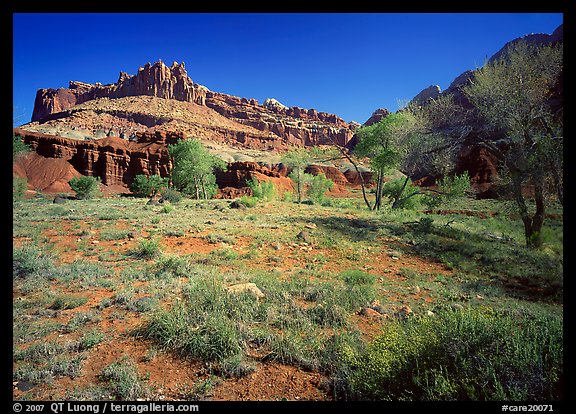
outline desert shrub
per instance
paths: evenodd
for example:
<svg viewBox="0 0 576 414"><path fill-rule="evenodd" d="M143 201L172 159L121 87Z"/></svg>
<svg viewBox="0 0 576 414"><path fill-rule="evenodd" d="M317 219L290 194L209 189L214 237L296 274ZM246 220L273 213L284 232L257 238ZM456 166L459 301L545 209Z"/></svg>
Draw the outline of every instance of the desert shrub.
<svg viewBox="0 0 576 414"><path fill-rule="evenodd" d="M169 202L174 204L179 203L183 198L183 194L175 190L168 188L162 188L160 192L161 195L164 200L169 201Z"/></svg>
<svg viewBox="0 0 576 414"><path fill-rule="evenodd" d="M28 183L26 178L13 176L13 201L21 200L23 198L24 194L27 189Z"/></svg>
<svg viewBox="0 0 576 414"><path fill-rule="evenodd" d="M59 310L63 310L72 309L80 306L84 304L88 301L88 297L71 295L65 294L55 296L54 300L50 306L50 309Z"/></svg>
<svg viewBox="0 0 576 414"><path fill-rule="evenodd" d="M236 323L225 315L219 306L217 312L207 312L206 308L195 307L193 302L183 304L179 302L168 310L162 309L154 313L142 332L143 336L156 342L160 347L172 350L185 357L196 358L205 361L220 361L241 353L240 337L236 329ZM210 307L210 302L205 302L207 291L200 295L199 302L203 302ZM216 303L220 302L217 296Z"/></svg>
<svg viewBox="0 0 576 414"><path fill-rule="evenodd" d="M129 255L139 258L148 259L156 258L161 254L161 250L159 242L155 239L141 239L138 244L135 248L129 251Z"/></svg>
<svg viewBox="0 0 576 414"><path fill-rule="evenodd" d="M167 187L168 183L168 180L165 176L164 178L157 175L153 175L147 176L142 174L138 174L134 179L134 180L130 186L130 190L138 197L151 197L160 191L163 187Z"/></svg>
<svg viewBox="0 0 576 414"><path fill-rule="evenodd" d="M142 383L138 373L137 367L133 360L126 357L105 367L99 377L100 380L106 383L108 390L120 400L135 400L140 397L146 396L150 393Z"/></svg>
<svg viewBox="0 0 576 414"><path fill-rule="evenodd" d="M54 257L50 254L45 253L34 245L25 245L13 248L13 279L21 279L33 276L52 275L55 268L54 261Z"/></svg>
<svg viewBox="0 0 576 414"><path fill-rule="evenodd" d="M255 207L257 204L259 199L257 197L251 196L245 196L247 195L240 197L239 202L245 206L249 208Z"/></svg>
<svg viewBox="0 0 576 414"><path fill-rule="evenodd" d="M22 136L14 134L13 135L13 160L14 162L19 154L24 154L30 152L31 150L30 146L24 143Z"/></svg>
<svg viewBox="0 0 576 414"><path fill-rule="evenodd" d="M374 285L377 276L358 270L351 269L340 273L340 277L346 284L350 286L359 285Z"/></svg>
<svg viewBox="0 0 576 414"><path fill-rule="evenodd" d="M184 257L177 255L166 255L157 259L154 265L153 274L157 277L161 278L170 277L184 277L190 275L190 261Z"/></svg>
<svg viewBox="0 0 576 414"><path fill-rule="evenodd" d="M252 364L245 361L241 354L238 354L231 357L227 358L215 366L214 370L217 374L226 378L241 378L246 376L250 374L255 371L255 366Z"/></svg>
<svg viewBox="0 0 576 414"><path fill-rule="evenodd" d="M309 183L308 195L313 202L318 203L322 203L325 197L325 193L333 188L334 184L332 180L328 179L325 175L321 173L310 178Z"/></svg>
<svg viewBox="0 0 576 414"><path fill-rule="evenodd" d="M85 176L75 177L68 182L72 190L76 192L76 197L79 199L89 199L97 197L100 193L100 183L101 181L99 177Z"/></svg>
<svg viewBox="0 0 576 414"><path fill-rule="evenodd" d="M348 383L354 398L363 399L392 400L554 400L562 398L563 364L563 336L561 319L554 316L525 315L521 317L499 313L487 308L459 310L447 309L439 312L433 317L417 318L385 325L383 334L378 337L362 352L346 356L349 367Z"/></svg>
<svg viewBox="0 0 576 414"><path fill-rule="evenodd" d="M268 201L273 200L276 196L276 189L272 181L267 181L259 182L257 178L253 178L247 181L247 185L251 188L253 196L259 199Z"/></svg>

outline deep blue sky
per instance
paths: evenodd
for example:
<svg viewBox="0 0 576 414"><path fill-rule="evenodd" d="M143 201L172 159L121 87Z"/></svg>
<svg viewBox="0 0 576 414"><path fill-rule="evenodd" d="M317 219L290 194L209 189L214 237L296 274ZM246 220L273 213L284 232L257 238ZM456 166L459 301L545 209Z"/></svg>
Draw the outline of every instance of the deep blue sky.
<svg viewBox="0 0 576 414"><path fill-rule="evenodd" d="M408 100L433 83L445 90L454 78L466 70L478 67L509 40L531 33L552 33L563 21L562 13L288 13L259 13L193 14L143 13L139 14L15 13L13 19L13 105L17 126L30 121L36 92L40 88L67 87L70 80L104 84L117 82L120 70L135 75L139 66L162 59L166 64L184 61L191 80L215 91L248 98L255 98L261 103L269 96L288 106L298 106L336 114L346 121L365 122L376 108L398 109L398 101Z"/></svg>

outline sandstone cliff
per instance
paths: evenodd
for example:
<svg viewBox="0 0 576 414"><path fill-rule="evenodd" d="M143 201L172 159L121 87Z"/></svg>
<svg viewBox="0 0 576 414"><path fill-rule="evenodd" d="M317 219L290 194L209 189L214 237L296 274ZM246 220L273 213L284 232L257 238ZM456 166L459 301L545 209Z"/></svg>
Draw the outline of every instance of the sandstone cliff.
<svg viewBox="0 0 576 414"><path fill-rule="evenodd" d="M74 138L70 130L83 130L86 137L101 138L103 130L107 136L115 135L127 137L151 128L173 131L177 130L201 138L231 140L250 148L263 147L253 140L276 142L271 149L283 144L292 144L310 146L335 143L344 145L352 138L354 127L333 114L295 107L288 108L274 99L268 99L261 106L256 99L248 99L211 91L205 87L191 81L183 64L174 63L170 68L160 61L152 65L148 63L133 76L121 71L117 83L105 85L71 81L69 88L51 89L40 89L37 94L31 123L20 128L41 132L54 133L59 127L68 129L59 133L67 133ZM134 109L126 105L128 97L151 97L147 101L139 102ZM175 106L175 111L159 113L159 106ZM97 117L102 119L101 125L95 125ZM221 118L209 113L209 109L215 111ZM181 102L180 106L166 102ZM202 116L193 116L202 112Z"/></svg>

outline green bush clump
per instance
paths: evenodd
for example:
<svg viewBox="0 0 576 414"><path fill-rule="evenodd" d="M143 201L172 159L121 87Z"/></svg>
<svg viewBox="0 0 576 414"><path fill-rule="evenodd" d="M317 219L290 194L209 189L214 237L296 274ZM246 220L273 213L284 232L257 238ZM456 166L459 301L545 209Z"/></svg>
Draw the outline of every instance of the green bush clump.
<svg viewBox="0 0 576 414"><path fill-rule="evenodd" d="M138 372L136 363L131 359L126 357L105 367L99 377L100 380L106 383L106 388L120 400L136 400L136 398L145 397L149 395L150 391L142 382Z"/></svg>
<svg viewBox="0 0 576 414"><path fill-rule="evenodd" d="M161 253L161 248L159 242L155 239L141 239L136 247L129 252L129 255L140 258L146 259L150 259L158 257Z"/></svg>
<svg viewBox="0 0 576 414"><path fill-rule="evenodd" d="M13 176L13 201L21 200L23 198L24 194L28 187L28 183L26 178Z"/></svg>
<svg viewBox="0 0 576 414"><path fill-rule="evenodd" d="M257 204L259 199L257 197L251 196L245 196L247 195L240 197L239 202L245 206L249 208L255 207Z"/></svg>
<svg viewBox="0 0 576 414"><path fill-rule="evenodd" d="M415 193L419 194L421 190L410 181L409 179L404 188L405 178L398 178L385 183L382 194L392 200L395 200L395 207L413 210L421 208L421 202L420 197L416 196L409 197L410 195Z"/></svg>
<svg viewBox="0 0 576 414"><path fill-rule="evenodd" d="M376 276L362 271L358 270L351 269L343 272L339 275L346 284L351 286L364 284L365 285L373 285L376 280Z"/></svg>
<svg viewBox="0 0 576 414"><path fill-rule="evenodd" d="M259 199L268 201L273 200L276 196L276 189L272 181L267 181L259 182L257 178L253 178L247 181L248 186L252 191L253 196Z"/></svg>
<svg viewBox="0 0 576 414"><path fill-rule="evenodd" d="M13 279L23 279L32 276L44 276L52 277L55 270L54 260L55 258L50 253L46 253L34 245L24 245L21 247L15 247L13 250Z"/></svg>
<svg viewBox="0 0 576 414"><path fill-rule="evenodd" d="M183 198L183 194L175 190L168 188L163 188L159 191L163 199L170 202L174 204L179 203Z"/></svg>
<svg viewBox="0 0 576 414"><path fill-rule="evenodd" d="M163 187L167 187L168 183L168 178L157 175L153 175L147 176L142 174L138 174L134 179L134 180L130 186L130 190L138 197L152 197L159 192L160 192Z"/></svg>
<svg viewBox="0 0 576 414"><path fill-rule="evenodd" d="M349 369L348 383L351 393L356 399L385 400L555 400L562 398L563 361L563 341L562 322L560 318L549 316L525 315L521 317L496 312L488 308L457 310L448 309L438 312L434 317L416 318L385 325L384 332L371 343L364 352L346 356Z"/></svg>
<svg viewBox="0 0 576 414"><path fill-rule="evenodd" d="M80 177L74 177L68 182L72 190L76 192L76 197L79 199L89 199L97 197L101 194L100 190L100 186L101 180L99 177L87 176L82 176Z"/></svg>
<svg viewBox="0 0 576 414"><path fill-rule="evenodd" d="M307 193L310 199L315 203L322 203L325 198L325 193L330 190L334 188L334 182L325 176L325 174L321 173L310 178L309 183L309 188Z"/></svg>
<svg viewBox="0 0 576 414"><path fill-rule="evenodd" d="M175 304L168 310L160 309L153 314L142 330L141 335L154 341L161 347L172 350L185 357L195 358L208 362L218 362L242 354L241 337L237 327L238 318L247 318L252 313L250 308L256 306L256 299L252 297L242 298L227 295L221 282L216 280L202 280L198 279L190 287L187 292L187 299ZM249 301L239 315L237 311L244 301Z"/></svg>

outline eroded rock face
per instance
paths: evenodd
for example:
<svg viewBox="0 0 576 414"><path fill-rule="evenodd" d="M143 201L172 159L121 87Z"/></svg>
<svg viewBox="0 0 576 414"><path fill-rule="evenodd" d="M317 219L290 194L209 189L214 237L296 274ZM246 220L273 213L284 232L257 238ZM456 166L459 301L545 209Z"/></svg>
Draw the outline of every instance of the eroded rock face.
<svg viewBox="0 0 576 414"><path fill-rule="evenodd" d="M440 87L437 85L431 85L423 90L419 93L412 99L411 103L418 105L422 105L431 99L436 99L440 95L441 91Z"/></svg>
<svg viewBox="0 0 576 414"><path fill-rule="evenodd" d="M141 95L204 104L204 99L207 89L200 85L195 85L188 76L183 63L179 64L175 62L169 68L160 61L152 65L148 63L143 67L139 68L138 73L133 76L121 71L117 83L105 85L98 84L94 85L76 81L71 81L68 89L63 88L55 89L51 88L38 90L37 93L32 117L32 121L39 121L51 114L63 111L81 103L100 98L119 98L129 96L137 96Z"/></svg>
<svg viewBox="0 0 576 414"><path fill-rule="evenodd" d="M383 108L378 108L380 109L375 110L371 116L363 125L365 126L369 126L374 124L378 122L383 118L384 118L390 114L390 113L387 109Z"/></svg>
<svg viewBox="0 0 576 414"><path fill-rule="evenodd" d="M171 136L160 138L153 142L136 143L113 137L91 141L83 141L36 133L15 129L14 133L22 136L24 141L41 157L62 159L71 165L72 169L83 175L100 177L104 185L129 185L137 174L167 176L171 165L168 155L166 143L177 138Z"/></svg>
<svg viewBox="0 0 576 414"><path fill-rule="evenodd" d="M259 134L247 133L233 134L236 141L241 144L254 147L264 141L280 141L287 144L310 146L336 143L344 146L352 138L355 127L348 124L336 115L297 107L288 108L274 99L268 99L261 105L254 99L243 98L211 91L201 85L193 83L186 71L183 63L179 64L175 62L169 68L162 61L140 67L136 75L131 75L121 71L118 81L114 84L102 85L71 81L69 88L51 89L41 89L37 92L32 119L33 123L69 123L72 128L82 129L86 127L80 116L72 117L82 109L76 107L84 103L101 99L115 99L138 96L146 96L191 103L203 107L208 107L229 120L241 126L255 130ZM159 104L149 106L141 106L136 110L94 108L98 115L105 114L108 118L106 123L129 131L160 127L166 130L172 128L170 115L159 116L154 110ZM209 129L219 138L230 139L230 122L210 122ZM196 119L192 124L198 124L205 130L208 123ZM220 126L224 127L226 137L218 137ZM195 128L188 128L191 133ZM276 143L271 147L279 147Z"/></svg>

